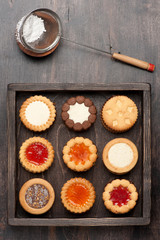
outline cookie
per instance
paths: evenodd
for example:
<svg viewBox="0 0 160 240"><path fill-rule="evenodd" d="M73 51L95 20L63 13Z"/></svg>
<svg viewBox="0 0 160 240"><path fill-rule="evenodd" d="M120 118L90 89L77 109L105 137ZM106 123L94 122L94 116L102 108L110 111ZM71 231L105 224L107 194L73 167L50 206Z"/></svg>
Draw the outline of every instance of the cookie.
<svg viewBox="0 0 160 240"><path fill-rule="evenodd" d="M126 96L114 96L116 97L111 97L110 99L106 101L102 108L101 115L102 122L105 128L112 132L118 133L119 132L124 132L130 129L134 125L137 120L138 116L138 110L136 105L131 99Z"/></svg>
<svg viewBox="0 0 160 240"><path fill-rule="evenodd" d="M61 193L61 199L63 204L65 208L71 212L76 213L83 213L89 210L93 205L94 204L96 195L95 192L93 185L87 180L83 178L72 178L66 182L62 188Z"/></svg>
<svg viewBox="0 0 160 240"><path fill-rule="evenodd" d="M44 138L38 137L34 137L26 140L22 145L19 152L19 158L22 165L27 171L35 173L39 173L44 171L48 169L51 165L54 159L54 152L53 147L49 141Z"/></svg>
<svg viewBox="0 0 160 240"><path fill-rule="evenodd" d="M40 132L45 130L51 126L55 120L56 115L56 111L55 107L51 101L47 98L42 96L37 96L37 95L27 99L22 105L20 109L20 113L19 115L21 120L26 127L31 130Z"/></svg>
<svg viewBox="0 0 160 240"><path fill-rule="evenodd" d="M107 143L103 150L102 158L105 165L110 172L117 174L124 174L128 172L133 169L136 164L138 160L138 152L137 148L133 142L128 139L124 138L116 138Z"/></svg>
<svg viewBox="0 0 160 240"><path fill-rule="evenodd" d="M135 207L137 199L138 199L138 194L136 188L132 183L127 180L123 179L122 180L118 179L114 180L111 183L107 184L104 190L103 195L104 204L107 209L112 212L116 214L123 214L128 212Z"/></svg>
<svg viewBox="0 0 160 240"><path fill-rule="evenodd" d="M78 97L73 97L69 99L64 103L62 107L62 111L61 115L63 120L64 121L66 126L70 129L72 129L75 131L79 131L86 130L95 122L96 118L96 108L91 100L82 96L76 96Z"/></svg>
<svg viewBox="0 0 160 240"><path fill-rule="evenodd" d="M69 140L63 149L63 159L67 166L71 169L78 172L83 171L85 171L91 168L95 162L97 158L97 149L90 139L81 137L77 137Z"/></svg>
<svg viewBox="0 0 160 240"><path fill-rule="evenodd" d="M47 212L52 206L54 202L55 198L55 193L53 188L50 183L43 179L39 178L34 178L24 183L24 184L21 188L20 192L19 193L19 199L20 203L24 210L32 214L38 215Z"/></svg>

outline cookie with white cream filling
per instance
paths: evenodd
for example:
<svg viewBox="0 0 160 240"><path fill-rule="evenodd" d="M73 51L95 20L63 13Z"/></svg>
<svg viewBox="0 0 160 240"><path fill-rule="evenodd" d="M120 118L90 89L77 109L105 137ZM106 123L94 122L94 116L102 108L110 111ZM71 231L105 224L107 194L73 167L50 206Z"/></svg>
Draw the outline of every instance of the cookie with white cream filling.
<svg viewBox="0 0 160 240"><path fill-rule="evenodd" d="M31 130L40 132L45 130L51 126L55 120L56 115L56 111L55 107L51 101L47 98L42 96L36 96L38 95L26 99L26 100L22 105L20 109L20 113L19 115L21 120L26 127Z"/></svg>
<svg viewBox="0 0 160 240"><path fill-rule="evenodd" d="M128 139L124 138L116 138L107 143L103 151L102 157L104 164L107 168L110 171L116 174L124 174L128 172L132 169L133 169L136 164L138 160L138 152L137 148L133 142Z"/></svg>
<svg viewBox="0 0 160 240"><path fill-rule="evenodd" d="M76 96L78 97L73 97L69 99L64 103L62 107L62 111L61 115L64 122L67 127L74 130L75 131L79 131L86 130L95 122L96 118L96 108L91 100L82 96Z"/></svg>

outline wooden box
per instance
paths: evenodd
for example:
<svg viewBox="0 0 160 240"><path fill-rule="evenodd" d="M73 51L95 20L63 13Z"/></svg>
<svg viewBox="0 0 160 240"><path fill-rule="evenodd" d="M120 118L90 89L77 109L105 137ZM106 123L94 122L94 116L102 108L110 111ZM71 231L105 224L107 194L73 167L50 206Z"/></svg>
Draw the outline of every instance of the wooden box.
<svg viewBox="0 0 160 240"><path fill-rule="evenodd" d="M136 225L147 225L150 221L151 199L151 150L150 141L151 137L150 128L150 85L143 83L132 83L96 85L89 84L87 85L83 84L79 85L71 84L47 84L12 84L8 85L8 223L11 225L46 226L113 226ZM114 95L125 95L131 98L136 103L139 113L137 122L129 131L119 134L115 134L108 131L102 126L100 114L102 106L107 99ZM21 122L19 116L19 111L20 107L26 98L35 95L42 95L47 97L56 104L57 115L56 120L52 126L47 130L40 133L36 133L27 129ZM129 139L134 142L138 149L139 154L139 158L135 168L125 175L119 176L114 175L107 170L102 161L102 151L107 142L118 137L124 137ZM19 191L22 185L28 180L35 177L39 177L45 179L51 183L56 193L56 197L54 205L47 213L37 216L32 215L24 211L20 205L19 200ZM39 174L34 174L27 171L20 164L18 155L21 144L27 139L34 136L40 136L46 138L52 143L55 151L55 158L51 167L43 173ZM83 177L91 181L95 188L96 192L96 201L92 208L87 212L83 214L74 214L67 211L63 206L61 202L60 195L61 189L64 183L69 179L75 177ZM106 184L116 178L124 178L133 182L137 188L139 194L139 198L137 204L133 210L126 214L122 215L116 215L108 211L105 207L102 198L102 193ZM79 133L69 130L64 124L61 118L61 108L63 103L69 98L78 95L82 95L91 99L94 103L97 109L97 121L86 131ZM79 173L72 171L64 164L62 157L62 151L63 147L69 139L77 136L83 136L91 139L98 149L98 158L96 164L88 172Z"/></svg>

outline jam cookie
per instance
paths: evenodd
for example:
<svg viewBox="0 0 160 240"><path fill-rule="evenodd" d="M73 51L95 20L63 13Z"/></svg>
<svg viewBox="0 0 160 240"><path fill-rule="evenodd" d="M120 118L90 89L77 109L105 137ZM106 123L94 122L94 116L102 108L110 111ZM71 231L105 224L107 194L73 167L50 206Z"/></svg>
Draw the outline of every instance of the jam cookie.
<svg viewBox="0 0 160 240"><path fill-rule="evenodd" d="M114 96L116 97L112 97L107 101L106 101L102 108L101 115L102 122L105 128L112 132L124 132L130 129L135 123L138 117L138 110L136 105L131 99L126 96Z"/></svg>
<svg viewBox="0 0 160 240"><path fill-rule="evenodd" d="M62 202L65 208L71 212L76 213L80 213L85 212L90 209L93 205L94 204L96 195L95 192L93 185L87 180L83 178L72 178L66 182L62 188L61 195Z"/></svg>
<svg viewBox="0 0 160 240"><path fill-rule="evenodd" d="M22 145L20 149L19 154L20 161L23 167L30 172L37 173L43 172L44 171L48 169L51 165L53 161L54 157L54 152L53 147L49 141L43 138L39 137L34 137L26 140Z"/></svg>
<svg viewBox="0 0 160 240"><path fill-rule="evenodd" d="M69 140L63 149L63 159L67 166L71 169L75 171L85 171L91 168L95 162L97 158L97 149L90 139L81 137L77 137Z"/></svg>
<svg viewBox="0 0 160 240"><path fill-rule="evenodd" d="M31 130L36 131L43 131L50 127L55 120L56 115L56 111L55 107L51 101L47 98L42 96L34 96L29 98L22 104L22 105L20 109L20 113L19 115L21 120L26 127Z"/></svg>
<svg viewBox="0 0 160 240"><path fill-rule="evenodd" d="M123 179L122 180L116 179L117 180L113 180L111 183L107 184L104 190L103 195L104 204L107 209L114 213L118 214L122 214L126 213L135 207L137 199L138 199L138 194L135 186L127 180Z"/></svg>
<svg viewBox="0 0 160 240"><path fill-rule="evenodd" d="M73 97L67 100L67 102L63 104L62 108L62 112L61 114L63 121L64 119L65 124L68 128L72 129L75 131L79 131L86 130L95 122L96 118L96 108L91 100L82 96L76 96L78 97Z"/></svg>
<svg viewBox="0 0 160 240"><path fill-rule="evenodd" d="M54 202L55 198L55 193L53 188L50 183L45 180L39 178L35 178L26 182L22 187L19 193L19 199L20 203L24 210L32 214L39 215L37 214L42 214L49 210L52 206Z"/></svg>
<svg viewBox="0 0 160 240"><path fill-rule="evenodd" d="M137 148L133 142L128 139L124 138L116 138L107 143L105 147L104 148L102 156L103 161L108 170L116 174L124 174L128 172L136 165L138 158L138 152Z"/></svg>

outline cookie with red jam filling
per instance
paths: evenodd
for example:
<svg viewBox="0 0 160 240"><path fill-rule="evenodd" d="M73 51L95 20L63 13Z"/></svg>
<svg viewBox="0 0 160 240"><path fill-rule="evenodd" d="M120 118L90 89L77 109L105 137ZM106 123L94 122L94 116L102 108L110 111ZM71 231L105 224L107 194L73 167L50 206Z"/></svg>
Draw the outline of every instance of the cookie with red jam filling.
<svg viewBox="0 0 160 240"><path fill-rule="evenodd" d="M19 152L19 158L22 165L27 171L35 173L39 173L44 171L48 169L51 165L54 159L54 152L52 144L47 140L44 138L38 137L34 137L26 140L22 145Z"/></svg>
<svg viewBox="0 0 160 240"><path fill-rule="evenodd" d="M116 214L123 214L128 212L135 207L137 199L138 199L138 194L136 188L132 183L127 180L123 179L122 180L118 179L114 180L111 183L107 184L104 190L103 195L104 204L107 209L112 212Z"/></svg>

